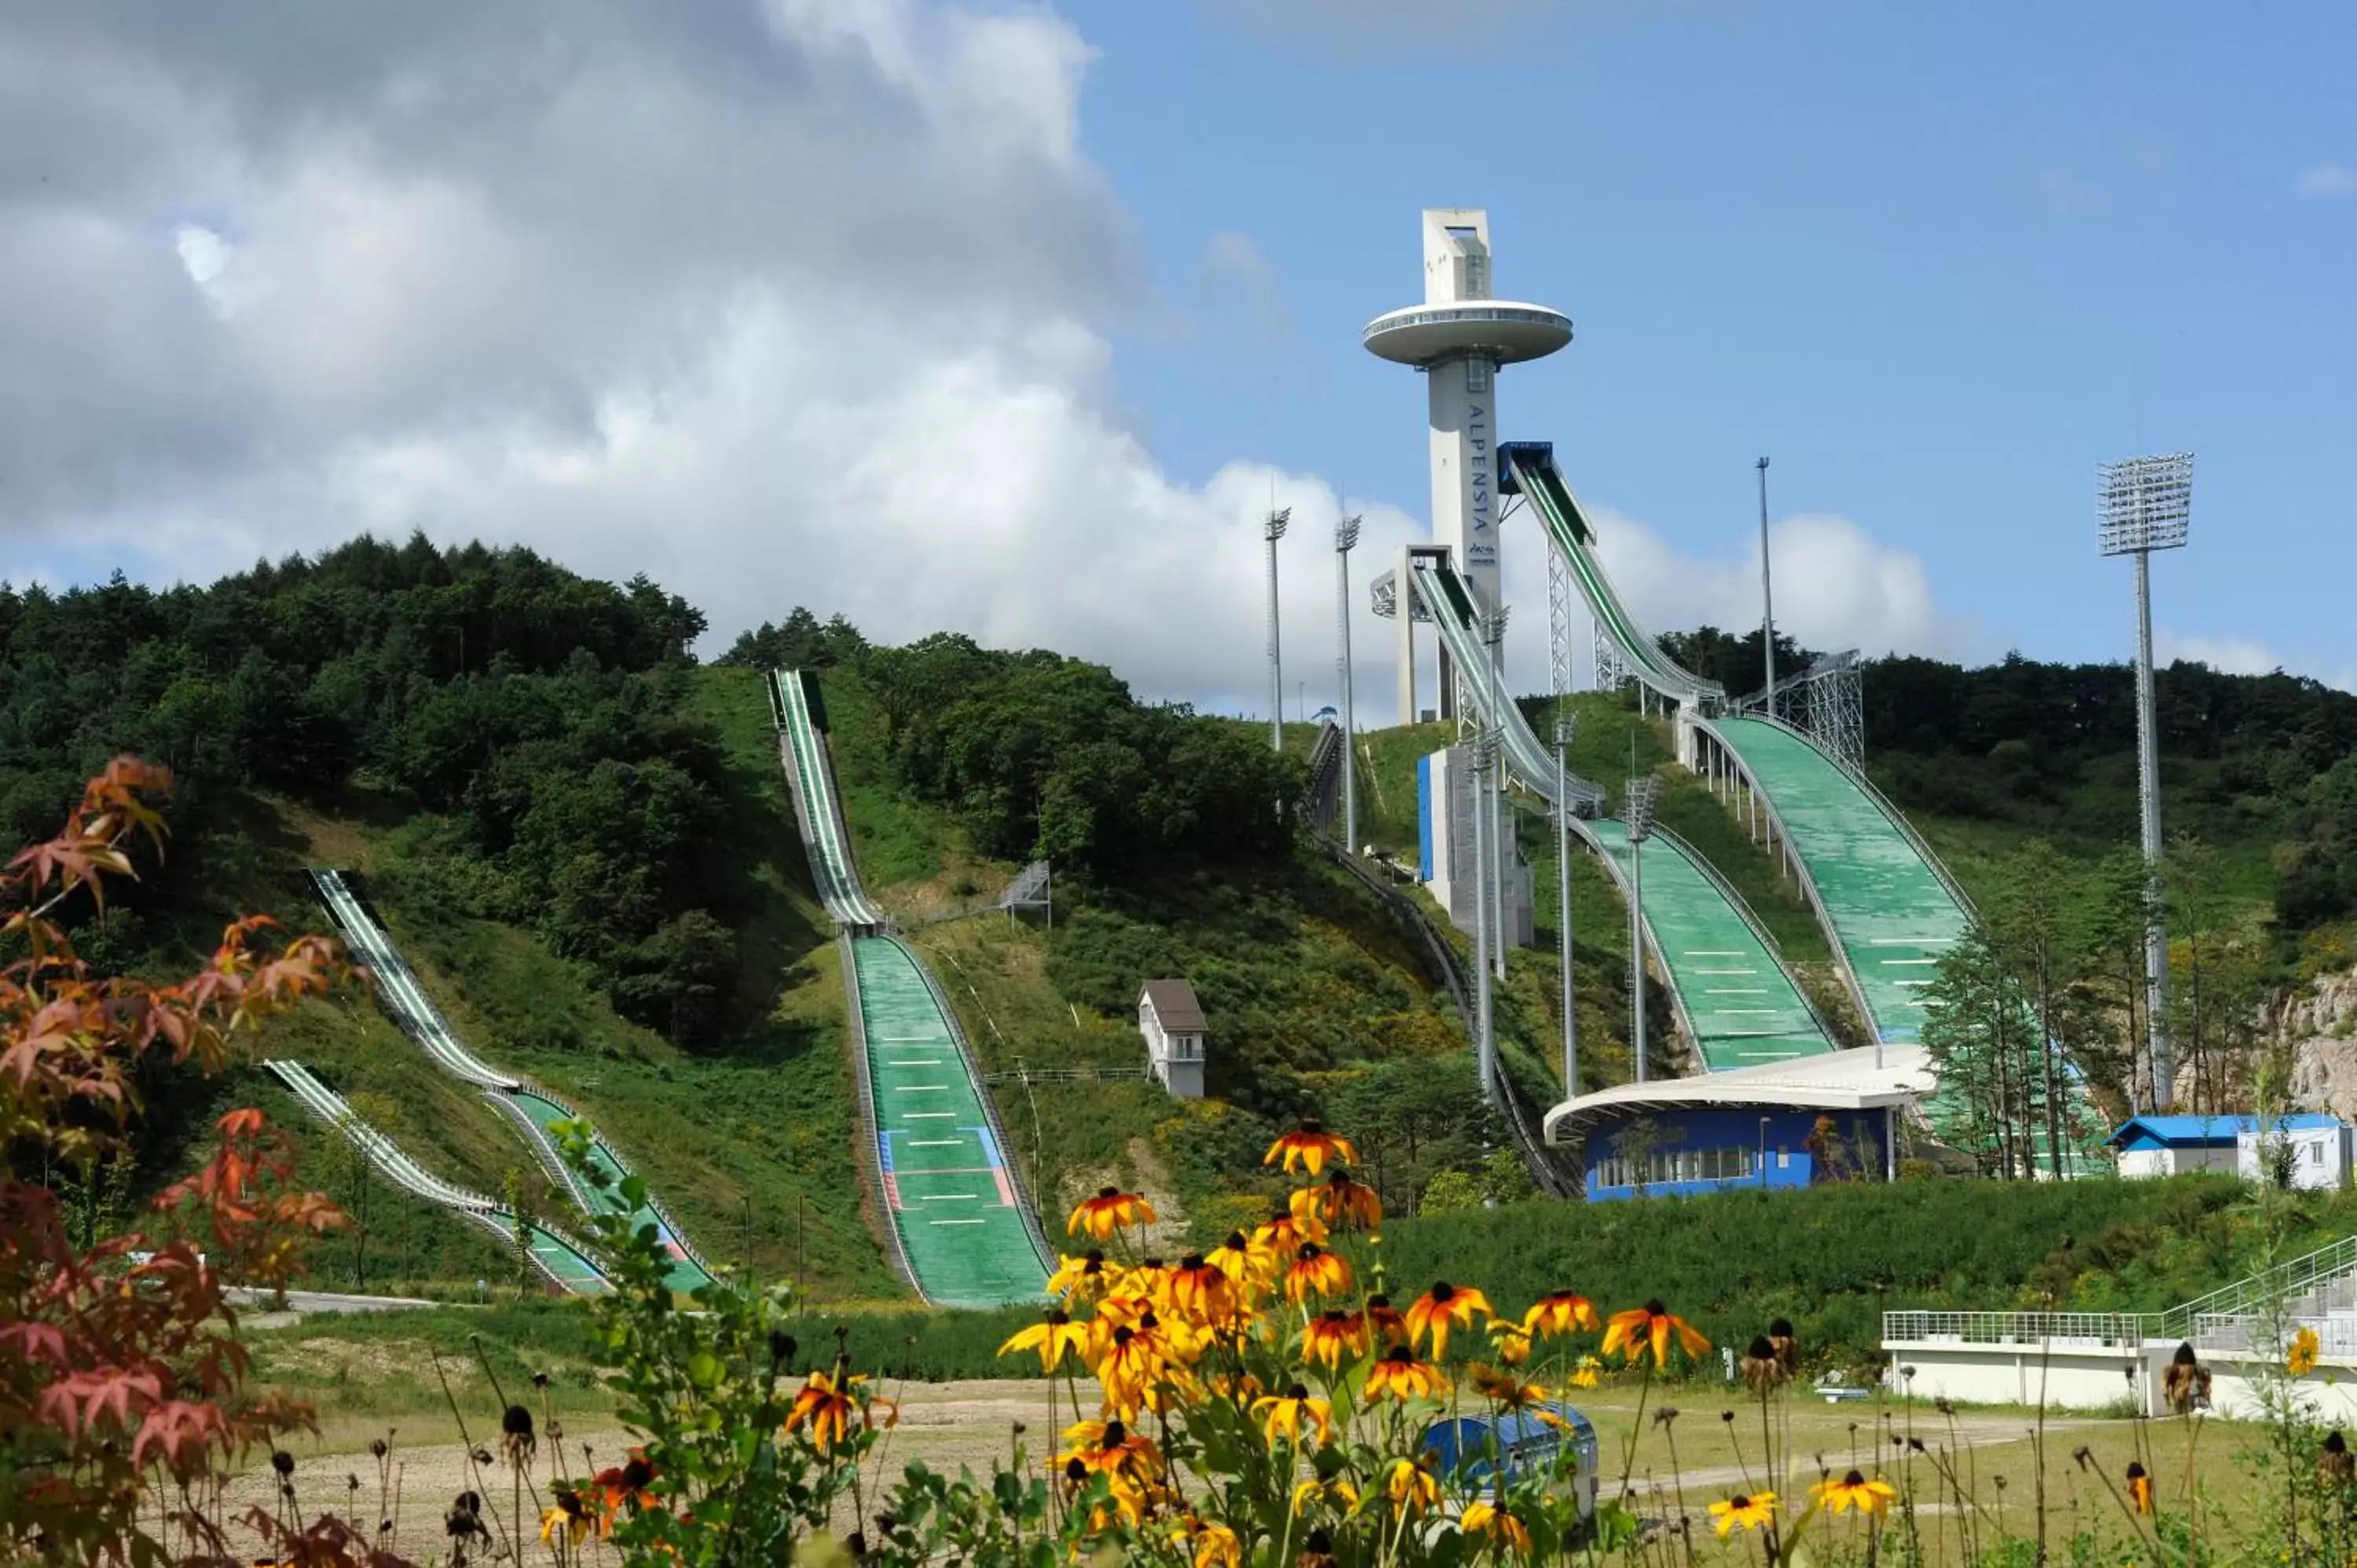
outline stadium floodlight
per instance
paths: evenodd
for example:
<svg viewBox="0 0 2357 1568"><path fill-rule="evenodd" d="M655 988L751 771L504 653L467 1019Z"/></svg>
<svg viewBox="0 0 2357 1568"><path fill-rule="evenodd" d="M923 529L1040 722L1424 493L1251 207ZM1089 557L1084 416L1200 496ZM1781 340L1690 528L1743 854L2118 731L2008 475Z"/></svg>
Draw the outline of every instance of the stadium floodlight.
<svg viewBox="0 0 2357 1568"><path fill-rule="evenodd" d="M1272 749L1282 752L1282 686L1280 648L1278 595L1277 542L1284 537L1289 525L1290 509L1272 509L1265 517L1265 537L1267 546L1267 655L1270 666L1272 709Z"/></svg>
<svg viewBox="0 0 2357 1568"><path fill-rule="evenodd" d="M1350 616L1349 557L1361 532L1362 518L1354 514L1339 519L1335 530L1338 599L1338 672L1340 678L1343 737L1342 784L1345 851L1351 855L1360 854L1355 799L1355 733Z"/></svg>
<svg viewBox="0 0 2357 1568"><path fill-rule="evenodd" d="M1510 843L1504 819L1505 779L1502 766L1491 779L1491 792L1481 805L1491 816L1490 894L1493 929L1499 935L1490 956L1497 980L1506 979L1506 947L1504 938L1503 893ZM1501 735L1508 705L1503 682L1501 647L1511 607L1501 606L1481 618L1479 629L1486 647L1487 668L1481 674L1488 693L1484 701L1494 733Z"/></svg>
<svg viewBox="0 0 2357 1568"><path fill-rule="evenodd" d="M1659 777L1648 775L1630 779L1625 786L1621 815L1631 849L1630 940L1632 1011L1631 1038L1635 1081L1648 1080L1643 941L1641 846L1654 828L1662 784Z"/></svg>
<svg viewBox="0 0 2357 1568"><path fill-rule="evenodd" d="M1577 1073L1577 1050L1574 980L1574 942L1569 855L1567 749L1576 738L1578 715L1559 714L1554 727L1556 783L1555 811L1557 831L1559 914L1559 961L1562 1026L1562 1058L1566 1100L1578 1095ZM1558 705L1564 694L1558 690Z"/></svg>
<svg viewBox="0 0 2357 1568"><path fill-rule="evenodd" d="M2141 838L2147 873L2146 1003L2153 1109L2168 1111L2173 1100L2171 1053L2166 1026L2168 961L2166 924L2161 907L2160 860L2162 854L2155 682L2153 670L2149 572L2149 553L2185 546L2190 532L2193 454L2184 452L2104 464L2099 467L2097 516L2100 552L2106 556L2133 555L2137 622L2136 688Z"/></svg>
<svg viewBox="0 0 2357 1568"><path fill-rule="evenodd" d="M1496 1066L1491 951L1493 944L1492 912L1489 891L1491 824L1488 795L1499 746L1492 733L1485 731L1475 737L1470 748L1474 770L1475 855L1477 876L1475 920L1477 1078L1485 1101L1495 1096Z"/></svg>

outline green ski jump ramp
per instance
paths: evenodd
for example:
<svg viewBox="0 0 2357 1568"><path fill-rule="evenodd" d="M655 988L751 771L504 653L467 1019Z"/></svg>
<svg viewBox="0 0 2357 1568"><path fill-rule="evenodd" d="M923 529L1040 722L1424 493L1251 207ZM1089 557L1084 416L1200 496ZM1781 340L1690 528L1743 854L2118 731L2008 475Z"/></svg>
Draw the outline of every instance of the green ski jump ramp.
<svg viewBox="0 0 2357 1568"><path fill-rule="evenodd" d="M858 1062L865 1138L877 1201L888 1218L895 1264L921 1299L937 1305L983 1307L1039 1299L1052 1257L1006 1161L1003 1134L965 1037L938 982L863 891L849 849L824 740L823 710L807 671L772 671L769 682L782 753L818 891L841 929L839 944Z"/></svg>
<svg viewBox="0 0 2357 1568"><path fill-rule="evenodd" d="M1657 827L1644 847L1641 924L1680 1022L1706 1069L1715 1071L1826 1053L1836 1047L1770 937L1738 895L1700 855L1675 835ZM1458 669L1474 672L1487 668L1472 589L1444 559L1420 554L1412 560L1414 586ZM1499 701L1486 683L1470 680L1474 703L1504 737L1503 754L1513 775L1552 807L1557 789L1553 759L1511 700ZM1569 825L1598 857L1628 898L1633 884L1631 848L1622 822L1573 815ZM1586 780L1566 777L1566 792L1575 814L1602 801L1604 792Z"/></svg>
<svg viewBox="0 0 2357 1568"><path fill-rule="evenodd" d="M554 1185L586 1214L601 1211L627 1215L637 1228L652 1225L669 1257L669 1283L674 1291L684 1294L713 1280L708 1268L659 1199L650 1193L644 1207L630 1210L623 1203L619 1187L630 1167L593 1126L589 1157L611 1180L602 1191L580 1179L562 1157L554 1127L580 1117L551 1094L494 1067L473 1054L424 990L384 929L339 870L313 869L312 881L350 950L374 977L377 998L399 1026L447 1073L478 1087L522 1138Z"/></svg>
<svg viewBox="0 0 2357 1568"><path fill-rule="evenodd" d="M359 1118L346 1102L297 1062L271 1059L262 1064L285 1084L315 1118L343 1133L389 1182L412 1195L452 1211L512 1246L518 1230L514 1212L488 1196L447 1183L424 1169L383 1133ZM528 1227L530 1260L550 1282L574 1294L597 1294L610 1289L609 1280L584 1247L554 1230L535 1224Z"/></svg>

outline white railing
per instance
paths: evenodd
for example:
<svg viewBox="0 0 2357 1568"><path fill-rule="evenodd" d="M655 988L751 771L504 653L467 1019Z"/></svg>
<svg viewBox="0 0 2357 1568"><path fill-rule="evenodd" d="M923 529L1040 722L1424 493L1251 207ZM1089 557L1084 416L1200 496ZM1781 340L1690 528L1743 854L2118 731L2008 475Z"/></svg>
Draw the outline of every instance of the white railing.
<svg viewBox="0 0 2357 1568"><path fill-rule="evenodd" d="M351 892L340 871L320 868L309 874L329 912L380 986L380 994L398 1026L452 1074L483 1087L504 1090L517 1087L519 1080L474 1057L457 1038L398 953L387 935Z"/></svg>
<svg viewBox="0 0 2357 1568"><path fill-rule="evenodd" d="M2357 1319L2347 1316L2285 1316L2273 1331L2266 1318L2257 1314L2204 1315L2195 1317L2185 1337L2201 1353L2234 1356L2256 1355L2269 1358L2282 1353L2298 1332L2304 1328L2317 1335L2320 1360L2344 1365L2357 1363Z"/></svg>
<svg viewBox="0 0 2357 1568"><path fill-rule="evenodd" d="M1912 1310L1884 1313L1883 1342L1975 1345L2030 1348L2138 1349L2158 1321L2150 1315L2130 1313L1953 1311Z"/></svg>
<svg viewBox="0 0 2357 1568"><path fill-rule="evenodd" d="M2161 1316L2159 1333L2189 1338L2198 1322L2205 1318L2222 1321L2256 1316L2256 1308L2272 1301L2297 1309L2319 1285L2340 1282L2357 1271L2357 1236L2349 1237L2287 1262L2169 1310Z"/></svg>

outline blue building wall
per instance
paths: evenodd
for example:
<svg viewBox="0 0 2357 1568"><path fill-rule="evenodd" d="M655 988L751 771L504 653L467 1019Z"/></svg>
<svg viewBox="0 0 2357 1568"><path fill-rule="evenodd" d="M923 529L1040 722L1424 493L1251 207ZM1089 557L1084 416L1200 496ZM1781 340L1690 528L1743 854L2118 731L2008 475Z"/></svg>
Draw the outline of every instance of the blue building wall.
<svg viewBox="0 0 2357 1568"><path fill-rule="evenodd" d="M1428 754L1418 757L1416 765L1418 822L1419 825L1419 880L1429 884L1436 875L1434 836L1435 811L1433 803L1432 766L1435 757Z"/></svg>
<svg viewBox="0 0 2357 1568"><path fill-rule="evenodd" d="M1890 1134L1883 1110L1824 1112L1779 1108L1713 1107L1651 1114L1655 1133L1641 1196L1682 1196L1739 1188L1778 1189L1807 1187L1832 1175L1821 1171L1807 1144L1821 1114L1830 1118L1846 1152L1850 1179L1884 1180L1890 1154ZM1590 1128L1586 1144L1587 1195L1591 1202L1640 1197L1634 1173L1614 1143L1638 1118L1634 1115L1600 1122ZM1764 1138L1765 1170L1759 1158Z"/></svg>

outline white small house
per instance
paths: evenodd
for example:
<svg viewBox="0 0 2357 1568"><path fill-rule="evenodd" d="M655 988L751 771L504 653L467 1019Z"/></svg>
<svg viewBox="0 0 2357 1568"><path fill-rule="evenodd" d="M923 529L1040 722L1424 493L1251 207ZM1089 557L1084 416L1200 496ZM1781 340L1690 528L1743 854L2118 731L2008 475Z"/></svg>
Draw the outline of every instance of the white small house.
<svg viewBox="0 0 2357 1568"><path fill-rule="evenodd" d="M2238 1140L2256 1128L2258 1119L2249 1115L2147 1115L2131 1118L2114 1133L2107 1142L2117 1153L2118 1174L2126 1179L2148 1178L2204 1170L2233 1172L2238 1167Z"/></svg>
<svg viewBox="0 0 2357 1568"><path fill-rule="evenodd" d="M2254 1125L2238 1135L2236 1144L2237 1173L2246 1180L2261 1181L2271 1167L2272 1159L2282 1159L2287 1166L2291 1187L2301 1190L2337 1190L2351 1184L2352 1128L2330 1115L2298 1114L2254 1119Z"/></svg>
<svg viewBox="0 0 2357 1568"><path fill-rule="evenodd" d="M1200 1098L1203 1095L1206 1022L1192 988L1184 979L1161 979L1146 982L1138 1004L1139 1027L1146 1043L1152 1074L1174 1098Z"/></svg>

